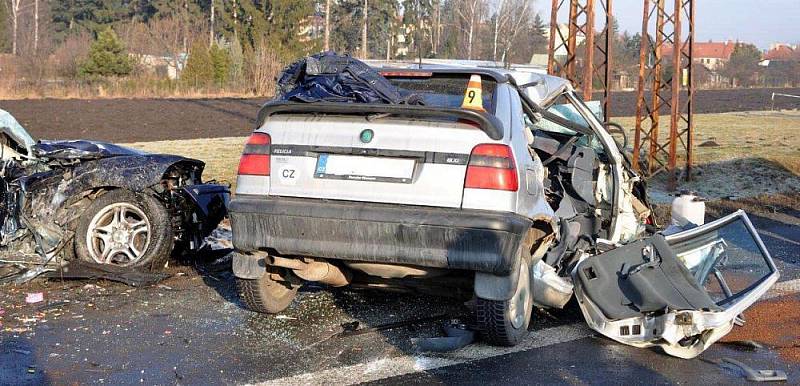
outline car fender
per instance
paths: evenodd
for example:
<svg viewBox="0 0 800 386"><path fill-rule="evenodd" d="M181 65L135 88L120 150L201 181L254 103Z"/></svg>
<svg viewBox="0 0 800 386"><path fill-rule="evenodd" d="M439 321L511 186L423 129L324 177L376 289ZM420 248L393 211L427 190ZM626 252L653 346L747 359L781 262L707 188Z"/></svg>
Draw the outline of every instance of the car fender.
<svg viewBox="0 0 800 386"><path fill-rule="evenodd" d="M204 162L173 155L138 155L134 156L125 156L106 158L82 163L71 170L71 178L65 178L65 185L61 190L67 197L97 187L113 187L122 188L137 192L141 192L148 188L159 184L167 170L174 165L184 163L191 167L204 168Z"/></svg>
<svg viewBox="0 0 800 386"><path fill-rule="evenodd" d="M251 279L253 280L261 278L266 272L266 254L260 253L247 254L237 251L232 253L232 270L235 277L243 279Z"/></svg>
<svg viewBox="0 0 800 386"><path fill-rule="evenodd" d="M139 155L115 157L82 162L74 166L58 168L24 177L17 181L24 195L21 199L22 219L28 228L37 231L42 249L49 251L56 249L65 237L64 225L78 216L70 207L88 192L101 188L122 188L137 192L141 192L160 183L166 171L175 164L186 163L191 167L203 168L204 164L200 161L169 155Z"/></svg>
<svg viewBox="0 0 800 386"><path fill-rule="evenodd" d="M520 254L518 253L510 272L508 275L498 275L486 272L476 272L474 280L474 292L476 297L487 300L504 301L510 299L516 291L520 269ZM522 244L519 248L523 248Z"/></svg>

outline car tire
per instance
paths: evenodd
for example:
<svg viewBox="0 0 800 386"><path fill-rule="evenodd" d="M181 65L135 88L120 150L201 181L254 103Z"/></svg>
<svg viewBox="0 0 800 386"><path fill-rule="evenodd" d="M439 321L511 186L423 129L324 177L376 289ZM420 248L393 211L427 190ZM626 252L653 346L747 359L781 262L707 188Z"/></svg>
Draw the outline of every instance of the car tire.
<svg viewBox="0 0 800 386"><path fill-rule="evenodd" d="M247 309L255 312L272 314L281 312L287 308L295 297L299 286L290 282L284 269L275 267L268 267L267 271L263 276L257 279L250 279L236 278L237 286L241 301Z"/></svg>
<svg viewBox="0 0 800 386"><path fill-rule="evenodd" d="M479 331L485 340L490 344L502 346L513 346L519 343L527 336L533 308L533 297L530 276L530 262L524 257L521 262L516 290L510 299L502 301L477 298L475 305L476 320Z"/></svg>
<svg viewBox="0 0 800 386"><path fill-rule="evenodd" d="M83 213L77 225L75 232L74 253L79 260L96 264L105 264L145 271L161 270L170 256L174 243L174 235L171 223L171 217L165 206L151 195L120 189L107 192L92 202ZM106 254L106 245L110 245L113 250ZM127 251L123 250L128 243Z"/></svg>

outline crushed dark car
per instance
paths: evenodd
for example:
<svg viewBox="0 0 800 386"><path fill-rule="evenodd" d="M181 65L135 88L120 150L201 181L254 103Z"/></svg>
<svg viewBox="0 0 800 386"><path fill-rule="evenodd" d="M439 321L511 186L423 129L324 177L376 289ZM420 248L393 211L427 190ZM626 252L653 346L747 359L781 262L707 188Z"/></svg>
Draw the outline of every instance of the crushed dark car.
<svg viewBox="0 0 800 386"><path fill-rule="evenodd" d="M229 196L229 186L202 181L204 162L175 155L151 154L114 144L84 140L60 141L37 141L7 112L0 110L0 275L0 284L7 282L24 282L46 272L68 270L70 266L97 267L108 272L142 272L155 271L163 267L170 256L193 253L204 247L204 240L226 215Z"/></svg>

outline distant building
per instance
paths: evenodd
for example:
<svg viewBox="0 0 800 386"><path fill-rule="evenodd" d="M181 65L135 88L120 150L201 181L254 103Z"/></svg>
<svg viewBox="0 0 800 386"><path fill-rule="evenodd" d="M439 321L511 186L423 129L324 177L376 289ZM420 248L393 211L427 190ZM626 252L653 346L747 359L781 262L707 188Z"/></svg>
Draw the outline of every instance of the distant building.
<svg viewBox="0 0 800 386"><path fill-rule="evenodd" d="M729 40L725 42L715 42L711 41L705 42L695 42L693 50L693 62L701 64L709 70L715 72L720 69L723 65L729 61L737 43ZM662 48L661 53L663 58L670 58L673 54L673 46L670 44L665 44Z"/></svg>
<svg viewBox="0 0 800 386"><path fill-rule="evenodd" d="M177 58L169 56L162 56L146 54L131 54L140 64L144 69L159 77L166 78L173 80L178 79L186 63L188 56L185 52L177 56Z"/></svg>
<svg viewBox="0 0 800 386"><path fill-rule="evenodd" d="M723 42L695 42L693 50L693 64L701 67L694 67L694 70L699 72L695 78L695 85L702 87L716 87L727 83L727 79L720 74L719 72L730 59L733 52L736 46L740 42L729 41ZM673 54L673 45L669 44L665 44L661 50L662 58L669 61Z"/></svg>
<svg viewBox="0 0 800 386"><path fill-rule="evenodd" d="M548 54L533 53L531 58L529 64L546 68L548 65L549 58Z"/></svg>
<svg viewBox="0 0 800 386"><path fill-rule="evenodd" d="M794 45L783 43L775 43L770 46L770 49L765 52L759 65L765 68L764 77L765 85L774 87L795 86L800 82L800 45Z"/></svg>
<svg viewBox="0 0 800 386"><path fill-rule="evenodd" d="M766 63L761 65L769 65L769 62L791 61L795 62L800 61L800 45L793 45L782 43L773 43L768 51L764 53L762 63L766 60Z"/></svg>
<svg viewBox="0 0 800 386"><path fill-rule="evenodd" d="M566 45L566 41L569 40L569 24L560 24L559 23L555 41L555 48L554 55L558 61L564 61L568 54ZM578 32L575 38L577 48L579 46L585 41L585 34ZM549 41L550 37L550 29L547 28L544 34L545 38Z"/></svg>

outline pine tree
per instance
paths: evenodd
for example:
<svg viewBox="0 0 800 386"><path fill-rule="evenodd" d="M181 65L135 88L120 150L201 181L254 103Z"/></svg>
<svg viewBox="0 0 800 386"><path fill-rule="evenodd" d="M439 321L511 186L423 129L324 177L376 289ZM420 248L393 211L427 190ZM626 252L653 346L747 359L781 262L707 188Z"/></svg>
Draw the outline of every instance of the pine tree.
<svg viewBox="0 0 800 386"><path fill-rule="evenodd" d="M66 35L75 32L80 28L94 33L98 33L121 22L129 21L137 9L134 5L140 2L125 0L60 0L51 2L50 14L55 37L57 41L63 41Z"/></svg>
<svg viewBox="0 0 800 386"><path fill-rule="evenodd" d="M549 42L548 38L546 37L547 31L547 25L543 21L539 13L537 12L534 18L530 28L531 33L532 45L533 53L547 53Z"/></svg>
<svg viewBox="0 0 800 386"><path fill-rule="evenodd" d="M431 42L432 30L434 11L434 3L430 0L406 0L402 3L404 9L402 23L411 27L411 33L406 36L406 41L408 42L409 56L417 57L421 54L424 57L429 57L433 49ZM417 31L421 25L422 29Z"/></svg>
<svg viewBox="0 0 800 386"><path fill-rule="evenodd" d="M231 57L226 49L214 43L209 49L209 56L213 71L213 80L217 86L223 86L228 79L230 73L231 63Z"/></svg>
<svg viewBox="0 0 800 386"><path fill-rule="evenodd" d="M756 75L760 69L758 64L761 58L761 53L755 45L744 43L736 43L735 47L728 62L724 66L720 72L724 76L730 80L732 86L748 87L753 85L757 77Z"/></svg>
<svg viewBox="0 0 800 386"><path fill-rule="evenodd" d="M267 40L277 52L282 59L289 60L296 58L297 56L309 54L319 50L320 46L319 42L312 44L301 42L297 34L301 26L314 11L313 2L307 1L298 2L295 0L270 0L263 2L264 15L267 15L267 22L263 37L265 34Z"/></svg>
<svg viewBox="0 0 800 386"><path fill-rule="evenodd" d="M399 7L399 3L395 0L370 0L368 14L368 45L371 57L378 58L386 58L387 41L391 39L397 26L396 19L400 12Z"/></svg>
<svg viewBox="0 0 800 386"><path fill-rule="evenodd" d="M97 39L93 43L90 49L88 57L81 65L79 69L79 73L84 76L122 76L130 74L133 69L133 61L128 55L126 49L115 33L111 28L107 28L99 33Z"/></svg>
<svg viewBox="0 0 800 386"><path fill-rule="evenodd" d="M205 86L214 80L215 72L214 65L207 45L197 40L191 47L186 65L181 75L181 80L186 84L190 86L197 87Z"/></svg>

